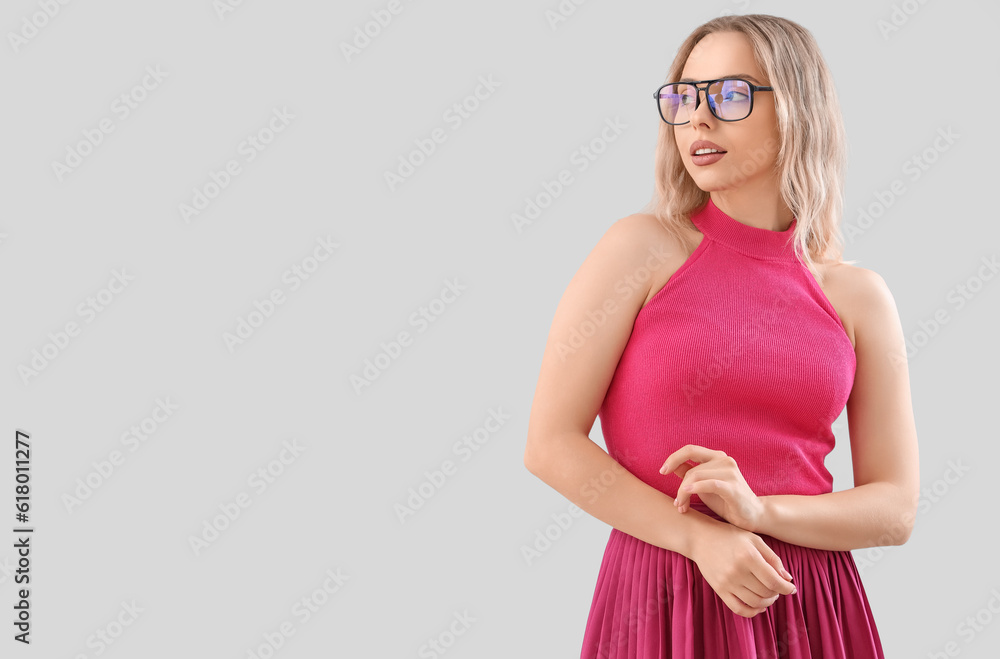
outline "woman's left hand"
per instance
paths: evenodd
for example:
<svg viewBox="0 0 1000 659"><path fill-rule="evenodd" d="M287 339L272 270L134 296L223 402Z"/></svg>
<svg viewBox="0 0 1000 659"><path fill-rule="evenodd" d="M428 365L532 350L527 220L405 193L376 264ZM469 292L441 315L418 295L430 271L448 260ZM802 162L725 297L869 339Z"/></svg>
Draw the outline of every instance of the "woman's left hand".
<svg viewBox="0 0 1000 659"><path fill-rule="evenodd" d="M689 444L672 453L660 469L661 474L675 473L682 478L674 503L680 513L690 509L690 496L695 493L713 511L728 522L754 533L763 515L763 502L748 486L739 469L735 459L718 450L714 450L698 445ZM688 462L698 463L691 466Z"/></svg>

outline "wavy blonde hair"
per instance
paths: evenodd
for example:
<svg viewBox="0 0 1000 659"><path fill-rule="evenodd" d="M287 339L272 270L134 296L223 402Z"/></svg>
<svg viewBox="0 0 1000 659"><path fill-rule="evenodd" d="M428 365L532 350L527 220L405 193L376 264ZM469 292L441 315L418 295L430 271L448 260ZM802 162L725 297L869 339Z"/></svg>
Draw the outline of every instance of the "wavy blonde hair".
<svg viewBox="0 0 1000 659"><path fill-rule="evenodd" d="M718 32L740 32L749 39L758 65L772 85L781 144L776 163L781 197L797 219L794 235L794 252L821 283L822 279L816 267L818 263L855 263L842 260L844 243L840 228L844 199L844 181L846 166L846 138L838 99L831 75L812 33L789 19L762 14L720 16L696 28L680 47L667 75L667 82L678 80L695 45L708 34ZM694 227L689 215L707 203L710 195L698 187L687 171L679 153L672 126L660 121L655 159L655 193L643 212L650 213L691 252L697 245L689 230Z"/></svg>

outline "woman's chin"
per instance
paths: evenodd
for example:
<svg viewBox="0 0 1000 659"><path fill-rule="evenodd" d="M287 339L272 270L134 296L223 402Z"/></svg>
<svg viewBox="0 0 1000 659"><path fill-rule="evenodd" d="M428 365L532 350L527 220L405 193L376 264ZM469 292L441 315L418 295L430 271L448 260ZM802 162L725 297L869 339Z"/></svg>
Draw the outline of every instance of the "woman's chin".
<svg viewBox="0 0 1000 659"><path fill-rule="evenodd" d="M728 189L732 186L727 185L716 177L712 176L702 176L698 177L692 177L698 188L705 192L714 192Z"/></svg>

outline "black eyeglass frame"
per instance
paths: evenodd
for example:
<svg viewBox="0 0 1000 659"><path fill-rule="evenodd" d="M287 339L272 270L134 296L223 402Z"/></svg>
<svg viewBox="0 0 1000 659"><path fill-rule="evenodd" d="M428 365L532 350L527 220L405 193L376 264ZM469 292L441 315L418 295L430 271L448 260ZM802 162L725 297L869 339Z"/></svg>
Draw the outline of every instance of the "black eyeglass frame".
<svg viewBox="0 0 1000 659"><path fill-rule="evenodd" d="M657 104L657 109L663 121L669 125L676 126L689 124L690 120L679 123L668 121L663 115L660 94L664 88L673 85L686 84L696 87L696 104L694 110L696 111L700 105L701 92L704 91L711 114L721 121L730 122L741 121L749 117L753 109L755 91L774 91L774 87L755 85L749 81L741 78L723 78L721 79L707 80L692 82L677 82L667 83L661 86L654 92L653 97ZM739 119L726 119L719 117L712 103L708 101L708 90L710 85L717 82L722 82L728 80L737 80L746 84L750 91L750 107L746 116ZM699 87L698 84L704 84L704 87Z"/></svg>

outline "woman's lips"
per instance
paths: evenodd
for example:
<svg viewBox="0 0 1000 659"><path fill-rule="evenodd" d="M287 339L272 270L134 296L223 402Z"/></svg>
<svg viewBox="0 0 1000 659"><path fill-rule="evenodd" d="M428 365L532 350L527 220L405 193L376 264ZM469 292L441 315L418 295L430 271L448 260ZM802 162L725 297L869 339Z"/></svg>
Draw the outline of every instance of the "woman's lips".
<svg viewBox="0 0 1000 659"><path fill-rule="evenodd" d="M692 161L695 165L702 166L709 165L719 161L726 155L726 152L711 153L700 155L692 155Z"/></svg>

